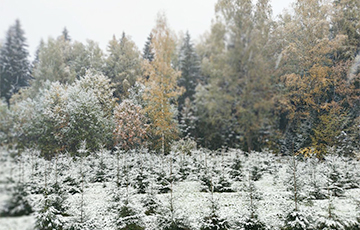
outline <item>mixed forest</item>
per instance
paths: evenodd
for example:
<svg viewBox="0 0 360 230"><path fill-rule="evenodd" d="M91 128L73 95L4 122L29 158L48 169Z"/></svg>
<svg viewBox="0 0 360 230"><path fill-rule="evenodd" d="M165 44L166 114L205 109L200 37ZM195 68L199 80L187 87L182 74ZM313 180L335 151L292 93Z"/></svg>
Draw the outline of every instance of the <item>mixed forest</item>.
<svg viewBox="0 0 360 230"><path fill-rule="evenodd" d="M25 33L18 19L9 27L0 45L0 181L0 196L0 216L37 215L30 222L34 229L304 229L360 229L360 174L359 169L360 149L360 0L296 0L290 9L274 17L269 0L218 0L215 6L215 13L210 30L198 38L192 38L190 32L178 33L172 30L164 14L158 15L143 47L137 47L128 34L110 38L106 50L102 50L97 42L89 39L84 43L76 41L65 27L58 37L40 41L33 59L29 58ZM199 206L208 207L208 213L192 208L190 204L195 202ZM103 203L97 204L95 199L100 199Z"/></svg>

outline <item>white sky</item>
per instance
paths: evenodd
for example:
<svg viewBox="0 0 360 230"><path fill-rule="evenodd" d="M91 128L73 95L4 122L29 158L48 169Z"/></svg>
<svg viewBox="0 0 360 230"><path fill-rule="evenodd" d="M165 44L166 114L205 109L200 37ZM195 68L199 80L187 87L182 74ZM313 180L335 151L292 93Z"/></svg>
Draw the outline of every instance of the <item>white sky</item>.
<svg viewBox="0 0 360 230"><path fill-rule="evenodd" d="M118 39L123 31L131 37L141 51L148 35L155 24L156 15L160 11L165 12L170 26L176 33L189 30L193 40L195 40L202 34L210 29L211 21L214 17L214 7L217 0L0 0L0 40L5 39L5 35L10 25L13 25L16 19L19 19L25 32L30 53L32 57L42 37L46 41L49 36L55 38L60 35L64 27L67 28L72 39L83 42L87 39L91 39L99 43L100 47L105 51L109 40L111 40L114 33ZM288 8L290 3L294 0L272 0L273 10L274 15L279 14L284 8Z"/></svg>

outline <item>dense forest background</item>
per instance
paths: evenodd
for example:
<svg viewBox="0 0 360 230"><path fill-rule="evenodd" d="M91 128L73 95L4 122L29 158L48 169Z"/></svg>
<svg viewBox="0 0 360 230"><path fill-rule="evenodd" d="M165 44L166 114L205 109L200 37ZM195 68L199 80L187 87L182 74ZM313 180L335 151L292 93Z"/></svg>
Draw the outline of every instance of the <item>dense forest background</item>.
<svg viewBox="0 0 360 230"><path fill-rule="evenodd" d="M239 148L247 151L269 149L278 154L291 154L295 152L323 157L330 149L342 155L353 155L358 153L360 137L360 2L356 0L297 0L291 9L274 19L269 0L258 0L256 4L249 0L219 0L215 7L215 18L209 32L202 36L198 44L194 44L190 33L178 37L169 27L165 15L160 13L141 52L126 32L119 38L114 37L110 40L106 51L100 49L96 41L88 40L85 44L75 41L65 27L59 37L40 41L34 60L30 62L26 42L26 37L19 20L10 26L0 47L0 95L3 100L0 104L0 144L12 148L38 148L46 158L64 151L76 153L84 139L90 152L104 147L110 149L116 147L127 150L143 146L164 153L168 152L173 141L179 141L185 145L199 145L210 149L229 148Z"/></svg>

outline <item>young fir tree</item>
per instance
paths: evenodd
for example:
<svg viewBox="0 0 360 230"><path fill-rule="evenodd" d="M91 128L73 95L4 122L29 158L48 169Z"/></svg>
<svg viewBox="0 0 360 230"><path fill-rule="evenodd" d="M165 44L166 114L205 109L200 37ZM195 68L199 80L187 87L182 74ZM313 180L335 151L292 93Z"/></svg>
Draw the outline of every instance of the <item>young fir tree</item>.
<svg viewBox="0 0 360 230"><path fill-rule="evenodd" d="M135 206L131 201L131 196L130 198L128 193L125 197L117 198L119 199L119 203L116 208L116 214L115 221L116 229L119 230L144 230L145 228L143 225L141 215L139 211L135 208Z"/></svg>
<svg viewBox="0 0 360 230"><path fill-rule="evenodd" d="M302 230L311 229L312 221L311 216L307 213L302 212L299 206L302 199L301 192L304 188L304 182L301 177L301 169L299 163L296 156L293 156L289 163L288 174L289 172L289 178L288 182L289 186L289 190L291 191L291 198L294 202L294 208L290 212L286 214L284 222L282 229L287 230Z"/></svg>
<svg viewBox="0 0 360 230"><path fill-rule="evenodd" d="M322 230L331 229L353 229L351 228L347 228L347 220L342 220L335 212L335 207L333 201L334 200L333 196L342 195L344 192L342 188L343 187L339 187L339 178L340 180L338 169L337 171L338 166L338 162L336 162L339 158L332 156L328 156L326 160L328 161L328 165L327 176L327 193L328 203L326 213L326 215L318 216L316 220L316 229Z"/></svg>
<svg viewBox="0 0 360 230"><path fill-rule="evenodd" d="M248 230L263 230L267 229L265 224L259 219L258 212L258 204L260 199L262 198L260 193L257 189L255 185L254 180L252 173L252 167L246 166L243 173L247 174L246 178L244 181L245 193L246 191L247 210L248 214L244 216L242 220L240 222L236 222L235 225L241 229Z"/></svg>
<svg viewBox="0 0 360 230"><path fill-rule="evenodd" d="M173 69L171 62L175 47L175 41L172 33L167 24L165 16L159 14L156 26L152 32L153 36L152 45L155 53L155 57L153 61L144 60L143 65L144 71L144 75L149 77L144 79L145 89L143 96L147 104L144 109L150 119L150 127L153 137L153 144L155 149L160 149L163 154L169 150L169 142L177 136L177 123L175 119L175 112L173 106L177 97L182 94L182 88L179 88L176 83L178 78L180 77L180 72Z"/></svg>
<svg viewBox="0 0 360 230"><path fill-rule="evenodd" d="M9 108L10 108L10 99L12 95L18 92L21 87L29 86L29 80L31 80L30 65L28 58L29 54L27 50L26 38L20 24L20 20L16 20L15 24L8 29L6 36L5 42L0 50L0 97L4 97L6 101Z"/></svg>
<svg viewBox="0 0 360 230"><path fill-rule="evenodd" d="M164 230L189 230L189 227L188 227L185 219L179 217L178 214L178 210L176 205L175 207L175 202L173 190L173 184L175 179L174 166L173 167L174 161L174 154L175 153L171 152L168 159L169 165L169 180L168 178L169 187L168 187L170 194L169 200L169 204L159 210L159 215L158 219L159 223L159 227Z"/></svg>
<svg viewBox="0 0 360 230"><path fill-rule="evenodd" d="M214 189L213 178L211 174L209 183L210 185L210 200L209 198L210 204L210 213L204 217L202 225L200 229L203 230L225 230L230 229L230 226L226 219L222 218L218 215L219 206L218 203L214 197Z"/></svg>

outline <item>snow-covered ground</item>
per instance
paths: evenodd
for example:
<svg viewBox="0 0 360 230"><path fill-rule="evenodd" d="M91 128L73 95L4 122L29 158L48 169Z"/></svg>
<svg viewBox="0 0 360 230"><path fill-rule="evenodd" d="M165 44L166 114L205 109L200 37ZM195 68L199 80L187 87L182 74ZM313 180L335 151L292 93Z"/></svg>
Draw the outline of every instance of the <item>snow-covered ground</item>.
<svg viewBox="0 0 360 230"><path fill-rule="evenodd" d="M41 209L44 198L42 192L45 187L49 190L56 180L65 194L64 203L66 214L59 219L68 226L79 220L82 210L85 217L83 221L90 222L95 229L114 229L116 213L113 207L119 204L114 201L114 195L118 193L123 197L128 197L139 214L146 229L159 229L156 215L145 215L142 201L148 194L138 194L140 182L147 184L146 191L159 191L165 187L172 188L173 193L168 192L154 195L160 202L160 207L164 208L173 206L175 218L184 220L191 229L200 229L206 216L210 214L212 201L217 204L216 213L231 224L240 222L250 215L250 205L254 207L259 220L271 229L279 229L284 223L285 215L295 209L292 190L295 174L297 182L298 209L316 219L329 217L330 206L332 215L345 222L356 222L359 212L360 191L358 187L360 179L359 162L340 158L330 158L322 163L309 160L297 160L296 171L291 167L292 157L277 157L268 152L251 154L247 156L239 150L231 150L227 152L213 152L201 150L194 150L191 156L174 153L165 157L155 154L150 154L143 150L126 154L121 153L118 161L116 155L104 150L81 159L63 155L49 162L38 156L39 152L31 150L26 151L18 158L12 158L7 150L2 149L0 157L0 210L4 207L12 196L11 189L19 182L25 185L29 194L27 198L35 212L29 215L17 217L0 217L0 230L19 229L34 229L36 217ZM316 182L320 192L325 195L325 199L309 199L313 187L310 182ZM205 186L204 178L208 178L213 184L212 189L229 187L233 192L209 192L210 188ZM337 187L342 195L331 195ZM240 162L240 168L235 168L235 158ZM222 177L227 181L227 185L220 183ZM254 191L249 190L252 183L256 186ZM80 183L82 179L81 172L84 176L84 184ZM168 179L164 185L160 179ZM169 182L170 178L174 179L173 183ZM115 184L119 179L119 187ZM83 185L84 192L80 193Z"/></svg>

